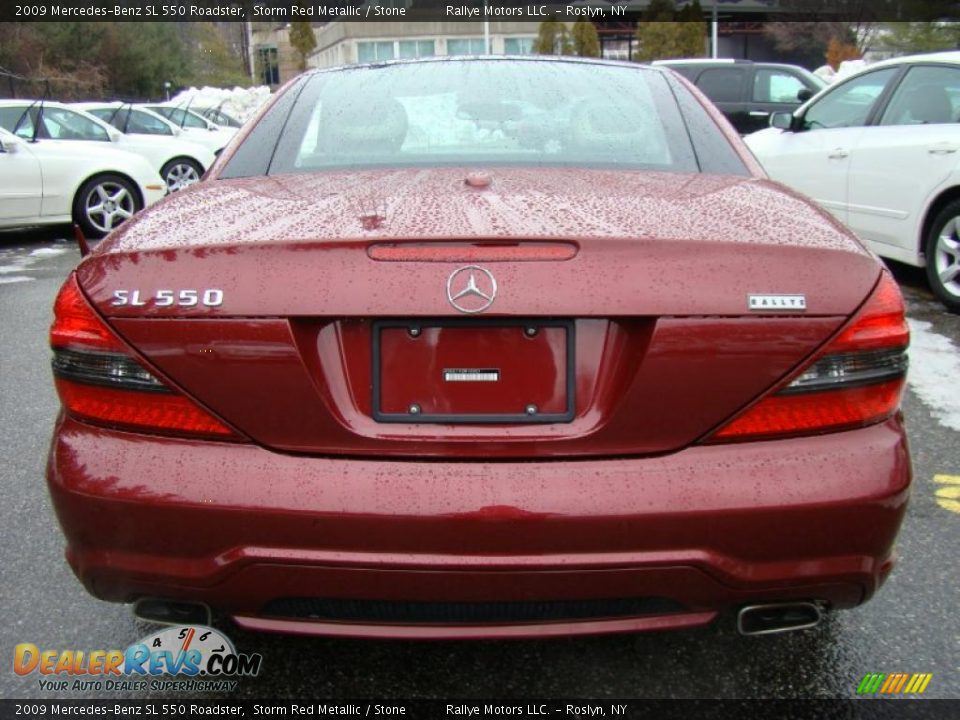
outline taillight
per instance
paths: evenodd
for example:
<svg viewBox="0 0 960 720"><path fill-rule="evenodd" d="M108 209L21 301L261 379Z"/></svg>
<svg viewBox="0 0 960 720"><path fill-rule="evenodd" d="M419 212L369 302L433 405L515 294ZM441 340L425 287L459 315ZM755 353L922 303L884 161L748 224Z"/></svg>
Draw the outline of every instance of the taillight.
<svg viewBox="0 0 960 720"><path fill-rule="evenodd" d="M724 442L825 432L864 426L882 421L894 414L899 408L908 361L906 353L909 337L902 297L894 279L885 269L876 287L864 305L847 326L806 365L774 393L763 398L710 436L706 442Z"/></svg>
<svg viewBox="0 0 960 720"><path fill-rule="evenodd" d="M192 401L167 385L146 369L97 314L83 296L75 277L71 274L56 299L50 341L53 352L52 366L57 390L65 410L71 415L90 422L121 428L169 434L237 439L233 431Z"/></svg>

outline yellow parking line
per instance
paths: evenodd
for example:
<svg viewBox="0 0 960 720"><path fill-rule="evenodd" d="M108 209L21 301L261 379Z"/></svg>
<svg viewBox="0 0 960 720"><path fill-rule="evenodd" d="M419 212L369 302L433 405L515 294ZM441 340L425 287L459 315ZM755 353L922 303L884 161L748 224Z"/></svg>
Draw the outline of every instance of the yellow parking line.
<svg viewBox="0 0 960 720"><path fill-rule="evenodd" d="M936 502L945 509L960 514L960 475L954 475L938 474L933 477L934 482L940 485L935 491Z"/></svg>

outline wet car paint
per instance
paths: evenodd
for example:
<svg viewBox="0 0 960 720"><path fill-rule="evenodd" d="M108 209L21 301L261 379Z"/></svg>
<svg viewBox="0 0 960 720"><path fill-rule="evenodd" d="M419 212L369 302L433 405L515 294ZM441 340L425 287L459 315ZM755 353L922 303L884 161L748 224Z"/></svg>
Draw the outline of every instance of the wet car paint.
<svg viewBox="0 0 960 720"><path fill-rule="evenodd" d="M493 168L483 188L465 184L470 168L380 171L219 180L217 173L125 227L80 266L77 277L86 296L145 364L253 443L189 441L99 429L66 418L56 431L47 478L69 541L68 559L91 593L120 602L148 594L208 601L250 628L379 637L493 637L625 631L701 623L746 602L802 598L848 608L870 597L892 568L892 546L906 503L911 470L900 420L819 436L721 446L690 446L778 384L833 336L878 283L879 265L848 232L806 201L765 180L751 163L752 178L587 170ZM372 260L370 245L424 241L567 241L579 250L569 260L490 263L505 291L486 318L560 316L611 340L600 353L576 355L578 405L571 425L430 428L420 424L380 427L369 417L370 319L385 317L443 318L457 314L442 289L459 264ZM346 599L409 602L421 591L448 603L582 600L653 591L683 609L597 625L598 619L538 624L388 624L357 621L335 627L321 618L272 617L273 603L322 593ZM223 304L192 309L112 304L118 287L153 297L168 288L217 288ZM751 292L802 292L810 297L806 309L752 316L747 300ZM210 529L211 539L180 550L142 532L177 520ZM93 540L84 524L93 515L115 530ZM106 475L97 455L107 448L118 467ZM305 436L300 408L318 422ZM467 461L488 454L523 462ZM257 395L258 370L264 370L267 392Z"/></svg>

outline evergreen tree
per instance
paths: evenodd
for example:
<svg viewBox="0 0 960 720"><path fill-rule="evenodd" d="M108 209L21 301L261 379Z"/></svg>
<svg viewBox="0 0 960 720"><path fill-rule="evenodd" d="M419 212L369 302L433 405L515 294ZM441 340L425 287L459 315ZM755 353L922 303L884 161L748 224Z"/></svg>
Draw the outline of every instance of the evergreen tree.
<svg viewBox="0 0 960 720"><path fill-rule="evenodd" d="M584 57L599 57L601 53L599 38L595 26L590 22L584 19L580 19L575 22L572 32L572 38L574 54Z"/></svg>
<svg viewBox="0 0 960 720"><path fill-rule="evenodd" d="M568 55L573 54L574 50L569 31L564 23L559 20L552 19L543 21L540 25L537 38L533 46L534 53L545 55Z"/></svg>
<svg viewBox="0 0 960 720"><path fill-rule="evenodd" d="M642 61L683 57L697 57L704 55L705 30L702 9L698 0L687 5L677 14L672 0L652 0L637 26L636 36L639 46L635 59Z"/></svg>
<svg viewBox="0 0 960 720"><path fill-rule="evenodd" d="M305 70L307 66L307 57L317 46L316 39L310 22L306 21L296 21L291 24L289 36L290 43L296 52L299 60L298 66L301 71Z"/></svg>
<svg viewBox="0 0 960 720"><path fill-rule="evenodd" d="M683 57L702 57L705 53L705 41L707 29L699 0L695 0L683 8L678 16L680 28L678 32L678 45Z"/></svg>

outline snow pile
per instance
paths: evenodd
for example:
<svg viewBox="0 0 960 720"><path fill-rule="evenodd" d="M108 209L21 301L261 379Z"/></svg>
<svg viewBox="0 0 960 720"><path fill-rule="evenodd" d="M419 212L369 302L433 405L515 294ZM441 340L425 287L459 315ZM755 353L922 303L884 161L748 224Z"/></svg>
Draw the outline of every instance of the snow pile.
<svg viewBox="0 0 960 720"><path fill-rule="evenodd" d="M954 345L949 338L934 332L932 323L908 318L911 336L909 352L910 364L907 380L911 387L924 404L931 409L933 416L945 427L960 431L960 395L954 392L945 391L944 378L957 378L960 371L960 348Z"/></svg>
<svg viewBox="0 0 960 720"><path fill-rule="evenodd" d="M843 61L840 66L837 72L829 65L823 65L812 72L826 83L831 84L861 70L870 64L867 60L861 59Z"/></svg>
<svg viewBox="0 0 960 720"><path fill-rule="evenodd" d="M201 88L192 87L179 93L171 98L171 102L184 105L189 103L194 106L219 108L224 112L243 122L253 115L270 97L271 92L269 86L259 86L248 88L235 87L231 89L219 88L205 86Z"/></svg>
<svg viewBox="0 0 960 720"><path fill-rule="evenodd" d="M837 76L836 71L829 65L823 65L812 72L815 75L828 84L833 83Z"/></svg>
<svg viewBox="0 0 960 720"><path fill-rule="evenodd" d="M848 60L841 62L838 70L836 79L838 80L861 70L867 66L867 61L860 59Z"/></svg>

